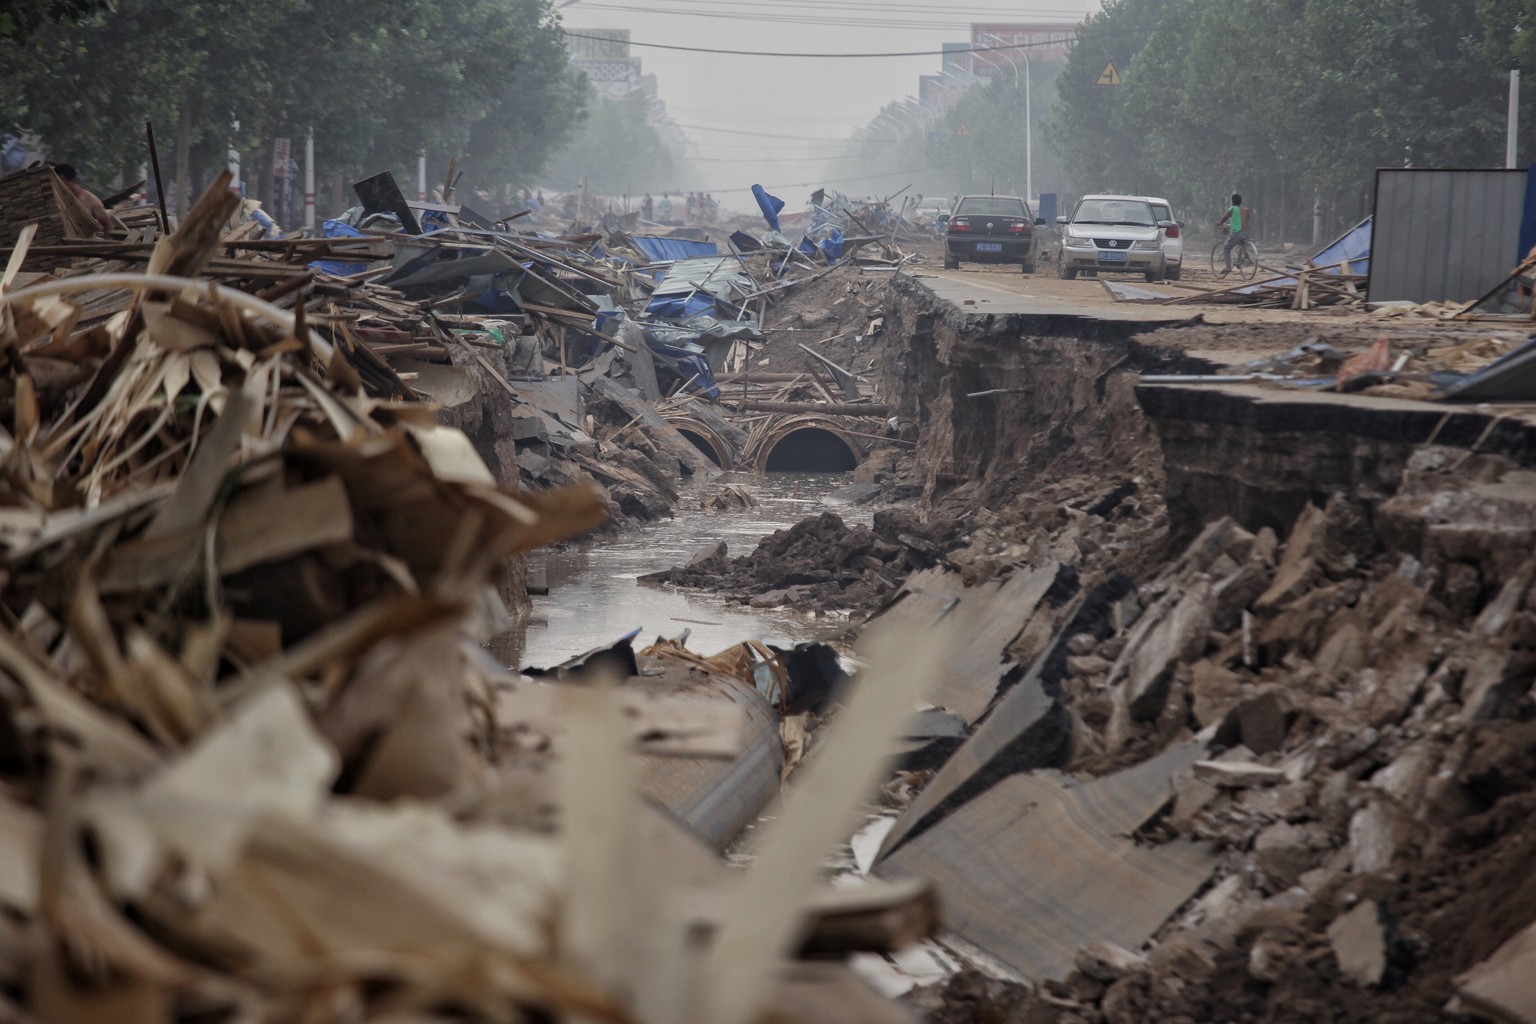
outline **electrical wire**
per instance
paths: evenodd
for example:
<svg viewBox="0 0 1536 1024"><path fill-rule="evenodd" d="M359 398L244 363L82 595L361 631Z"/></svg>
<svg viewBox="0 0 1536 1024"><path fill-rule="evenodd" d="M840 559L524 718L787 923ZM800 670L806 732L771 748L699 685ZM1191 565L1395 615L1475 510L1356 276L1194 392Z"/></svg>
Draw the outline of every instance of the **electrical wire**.
<svg viewBox="0 0 1536 1024"><path fill-rule="evenodd" d="M1061 45L1060 41L1042 41L990 47L969 47L964 50L930 50L897 52L825 53L740 50L687 46L674 44L649 43L627 40L625 46L697 53L738 56L801 58L810 59L842 59L897 58L927 56L950 56L962 53L985 53ZM565 31L566 38L585 39L613 43L611 38ZM1121 30L1115 34L1122 34L1127 30Z"/></svg>

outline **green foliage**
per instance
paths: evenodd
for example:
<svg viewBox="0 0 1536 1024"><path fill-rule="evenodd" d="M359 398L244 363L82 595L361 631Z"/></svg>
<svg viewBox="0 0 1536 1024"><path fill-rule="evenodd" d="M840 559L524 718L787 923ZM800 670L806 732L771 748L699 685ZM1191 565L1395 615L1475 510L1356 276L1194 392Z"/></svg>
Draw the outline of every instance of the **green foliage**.
<svg viewBox="0 0 1536 1024"><path fill-rule="evenodd" d="M43 25L78 23L111 8L111 0L0 0L0 41L27 42Z"/></svg>
<svg viewBox="0 0 1536 1024"><path fill-rule="evenodd" d="M1534 0L1108 0L1088 21L1060 80L1060 107L1048 133L1080 191L1110 189L1167 195L1177 205L1214 219L1228 192L1238 190L1259 210L1259 222L1278 230L1283 209L1293 235L1311 219L1312 196L1320 196L1343 224L1364 213L1377 166L1493 166L1501 162L1504 78L1497 62L1532 46L1507 19L1534 16ZM1107 60L1115 60L1123 84L1111 89L1093 84Z"/></svg>
<svg viewBox="0 0 1536 1024"><path fill-rule="evenodd" d="M349 177L392 167L399 177L425 148L437 169L456 155L467 185L516 181L534 173L571 132L583 111L582 87L570 70L562 32L549 0L270 0L118 0L109 11L90 0L68 0L72 6L91 5L97 12L79 25L42 24L26 46L0 40L0 122L41 134L51 154L78 164L89 180L101 182L146 160L142 122L154 119L165 165L175 131L184 114L199 169L218 167L232 143L253 167L266 167L271 139L286 136L298 147L308 127L315 130L318 163Z"/></svg>

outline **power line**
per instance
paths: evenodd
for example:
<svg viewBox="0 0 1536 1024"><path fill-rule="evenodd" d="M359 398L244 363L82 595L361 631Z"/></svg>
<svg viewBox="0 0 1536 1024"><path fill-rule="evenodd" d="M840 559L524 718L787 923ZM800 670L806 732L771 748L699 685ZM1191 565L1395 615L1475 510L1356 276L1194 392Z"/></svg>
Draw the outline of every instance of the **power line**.
<svg viewBox="0 0 1536 1024"><path fill-rule="evenodd" d="M927 56L947 56L963 53L986 53L1004 50L1015 50L1046 46L1060 46L1060 41L1046 41L989 47L969 47L963 50L926 50L920 51L861 53L820 53L738 50L687 46L672 44L647 43L629 40L626 46L697 53L743 56L832 59L895 58ZM585 39L613 43L612 38L565 31L567 38Z"/></svg>
<svg viewBox="0 0 1536 1024"><path fill-rule="evenodd" d="M766 189L770 191L794 188L868 182L925 173L935 168L929 167L833 180L822 180L798 183L785 183L759 182ZM726 194L750 192L751 186L734 188L713 188L693 189L693 191Z"/></svg>

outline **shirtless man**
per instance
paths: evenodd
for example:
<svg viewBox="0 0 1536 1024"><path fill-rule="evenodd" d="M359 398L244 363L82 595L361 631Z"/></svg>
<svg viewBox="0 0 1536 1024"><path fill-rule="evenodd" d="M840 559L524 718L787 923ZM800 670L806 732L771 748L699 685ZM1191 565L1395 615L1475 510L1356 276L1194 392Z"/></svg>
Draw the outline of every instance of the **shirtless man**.
<svg viewBox="0 0 1536 1024"><path fill-rule="evenodd" d="M52 168L100 226L102 235L107 236L114 226L112 220L100 198L79 184L77 171L73 166L66 163L54 163Z"/></svg>

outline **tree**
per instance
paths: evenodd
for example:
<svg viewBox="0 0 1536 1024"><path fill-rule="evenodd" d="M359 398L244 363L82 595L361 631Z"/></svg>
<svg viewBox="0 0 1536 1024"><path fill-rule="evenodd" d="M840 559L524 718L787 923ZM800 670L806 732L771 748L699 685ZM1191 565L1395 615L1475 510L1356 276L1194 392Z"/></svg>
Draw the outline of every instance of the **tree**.
<svg viewBox="0 0 1536 1024"><path fill-rule="evenodd" d="M24 50L13 41L0 41L0 121L39 133L52 155L68 154L90 180L102 182L145 161L142 121L152 117L165 138L175 134L176 159L197 179L221 165L230 146L265 168L272 138L300 139L309 127L316 132L318 161L346 175L413 166L418 152L460 156L481 182L505 182L538 167L569 133L581 114L581 95L566 57L563 33L549 0L395 0L386 6L367 0L121 0L75 26L42 25Z"/></svg>
<svg viewBox="0 0 1536 1024"><path fill-rule="evenodd" d="M0 41L27 42L42 26L50 24L73 24L78 23L110 8L112 0L0 0Z"/></svg>

